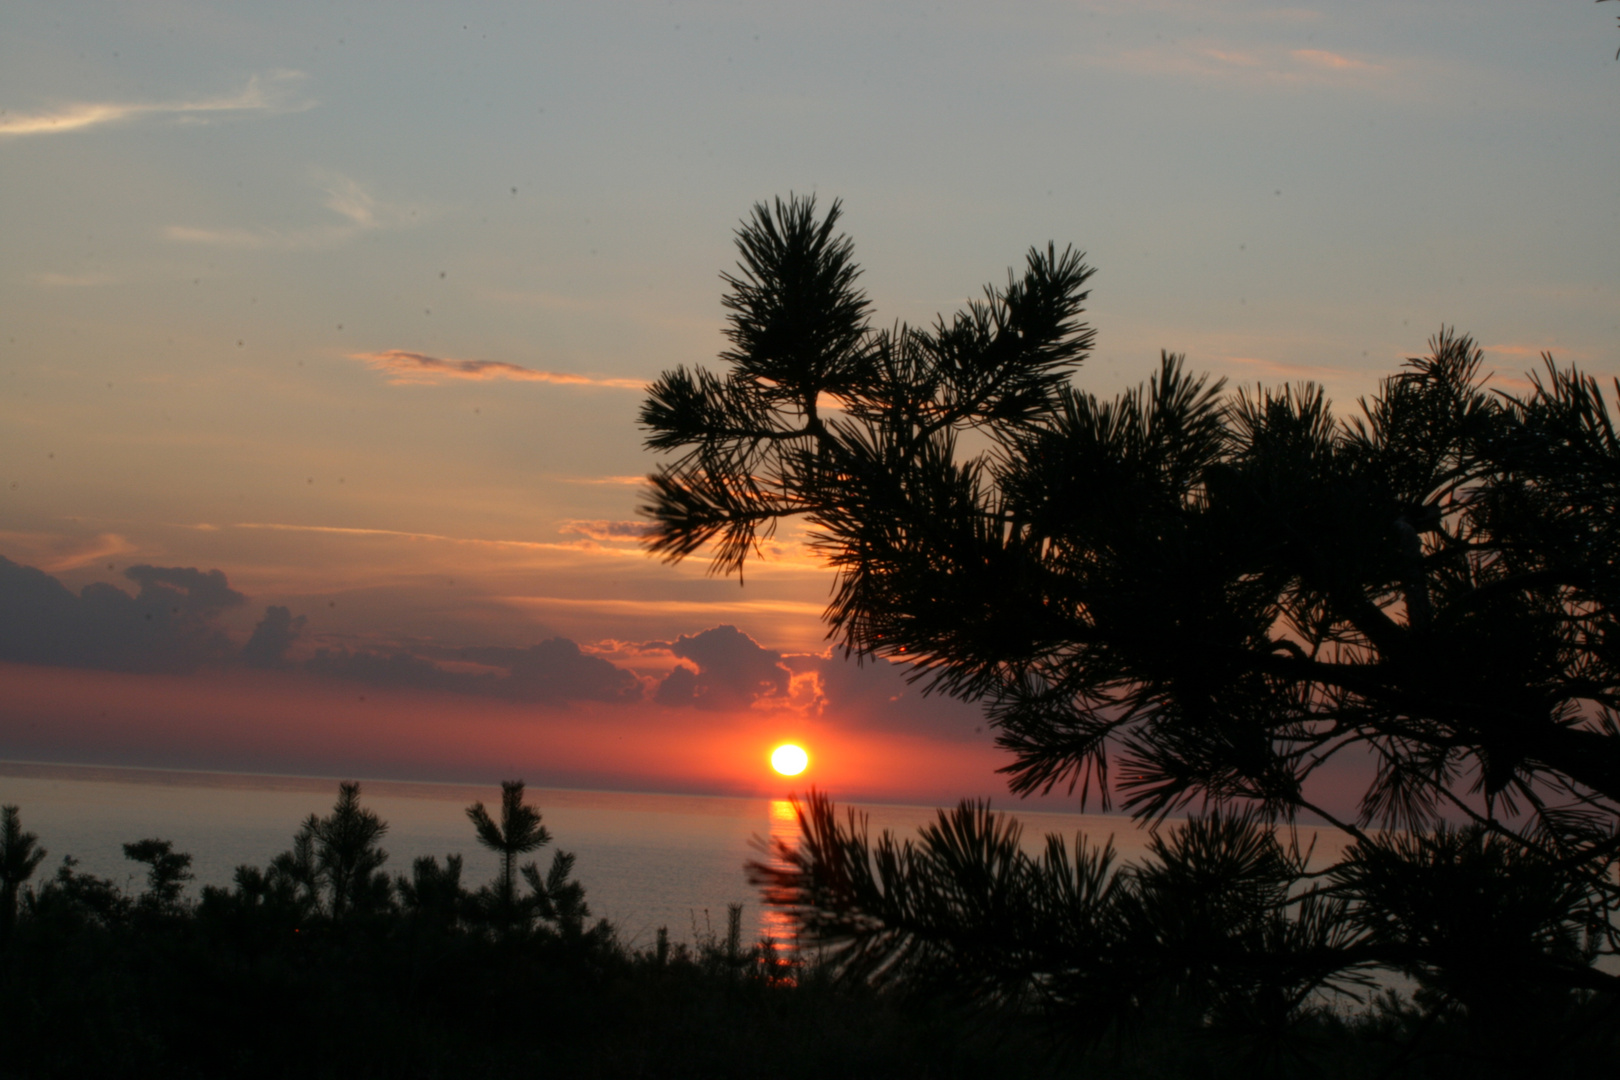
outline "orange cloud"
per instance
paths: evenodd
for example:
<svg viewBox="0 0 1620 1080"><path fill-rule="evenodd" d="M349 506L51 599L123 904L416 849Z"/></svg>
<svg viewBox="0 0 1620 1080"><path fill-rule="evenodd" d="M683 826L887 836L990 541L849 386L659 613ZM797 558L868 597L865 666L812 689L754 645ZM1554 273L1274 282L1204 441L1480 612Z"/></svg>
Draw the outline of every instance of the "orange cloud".
<svg viewBox="0 0 1620 1080"><path fill-rule="evenodd" d="M39 533L0 532L0 542L11 548L27 553L23 556L48 573L57 573L78 568L108 558L136 551L137 547L120 534L104 533L88 538Z"/></svg>
<svg viewBox="0 0 1620 1080"><path fill-rule="evenodd" d="M236 529L311 533L361 537L379 537L396 538L413 541L428 541L464 545L476 545L501 548L537 550L565 550L571 552L600 550L589 546L581 547L584 541L563 543L536 541L473 538L399 530L353 527L261 522L240 522L228 526ZM197 524L190 528L206 531L217 531L217 525Z"/></svg>
<svg viewBox="0 0 1620 1080"><path fill-rule="evenodd" d="M550 372L499 361L446 359L404 350L392 349L378 352L349 354L350 358L359 360L375 370L385 373L393 385L434 384L452 380L488 381L495 380L532 381L563 385L596 386L620 389L644 390L648 384L643 380L595 377L571 373Z"/></svg>
<svg viewBox="0 0 1620 1080"><path fill-rule="evenodd" d="M562 482L575 484L596 485L637 486L647 482L647 477L644 473L635 475L615 475L596 477L578 477L562 478Z"/></svg>
<svg viewBox="0 0 1620 1080"><path fill-rule="evenodd" d="M824 609L823 604L784 600L738 601L632 600L596 598L573 598L549 596L505 596L494 599L518 606L542 608L554 607L563 608L578 607L609 613L633 615L678 613L705 616L789 614L820 617Z"/></svg>
<svg viewBox="0 0 1620 1080"><path fill-rule="evenodd" d="M1542 366L1540 362L1544 354L1552 354L1556 362L1565 365L1572 361L1590 364L1599 358L1591 350L1541 344L1520 344L1504 343L1492 345L1480 345L1485 353L1517 358L1530 361L1533 367L1538 369Z"/></svg>
<svg viewBox="0 0 1620 1080"><path fill-rule="evenodd" d="M1330 366L1302 364L1263 358L1239 356L1227 356L1220 359L1222 363L1241 365L1246 368L1260 371L1271 377L1294 378L1331 382L1342 379L1351 373L1339 368Z"/></svg>

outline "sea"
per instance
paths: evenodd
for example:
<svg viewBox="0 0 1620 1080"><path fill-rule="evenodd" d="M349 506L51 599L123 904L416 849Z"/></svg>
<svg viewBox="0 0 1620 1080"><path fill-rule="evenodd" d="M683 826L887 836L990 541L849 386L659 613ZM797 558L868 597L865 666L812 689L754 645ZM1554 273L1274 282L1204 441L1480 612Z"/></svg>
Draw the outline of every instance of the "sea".
<svg viewBox="0 0 1620 1080"><path fill-rule="evenodd" d="M692 941L725 932L728 905L744 904L744 926L751 939L767 934L783 941L791 937L783 913L764 908L744 875L747 861L768 859L771 840L797 841L798 823L792 800L529 787L525 799L540 810L554 843L535 855L544 870L555 848L575 854L574 877L584 886L592 917L611 920L625 944L644 948L666 927L673 941ZM23 829L36 834L49 855L34 879L41 880L70 855L80 869L140 890L144 868L123 857L122 844L148 838L166 839L192 857L191 897L204 885L228 885L237 865L264 866L287 847L305 817L329 813L337 795L337 779L11 762L0 762L0 804L19 806ZM362 780L362 803L389 824L381 845L390 855L384 870L406 875L417 856L463 855L463 882L475 886L495 878L498 858L477 844L465 809L480 800L498 816L500 787L408 781ZM1050 833L1062 834L1072 846L1077 833L1098 844L1111 839L1122 860L1133 861L1145 853L1149 837L1127 817L1023 810L1010 797L1005 808L1022 823L1024 843L1033 853ZM886 829L905 837L938 818L936 807L861 803L848 806L867 818L873 838ZM1316 859L1333 858L1341 844L1327 833L1317 842Z"/></svg>

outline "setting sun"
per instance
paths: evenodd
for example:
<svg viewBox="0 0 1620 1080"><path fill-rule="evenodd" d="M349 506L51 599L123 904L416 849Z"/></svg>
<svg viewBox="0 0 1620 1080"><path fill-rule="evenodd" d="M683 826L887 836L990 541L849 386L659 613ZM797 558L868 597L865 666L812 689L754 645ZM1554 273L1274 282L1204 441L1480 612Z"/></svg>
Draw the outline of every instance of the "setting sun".
<svg viewBox="0 0 1620 1080"><path fill-rule="evenodd" d="M773 751L771 757L772 766L778 773L788 776L798 775L804 771L808 764L808 756L805 750L794 744L784 744Z"/></svg>

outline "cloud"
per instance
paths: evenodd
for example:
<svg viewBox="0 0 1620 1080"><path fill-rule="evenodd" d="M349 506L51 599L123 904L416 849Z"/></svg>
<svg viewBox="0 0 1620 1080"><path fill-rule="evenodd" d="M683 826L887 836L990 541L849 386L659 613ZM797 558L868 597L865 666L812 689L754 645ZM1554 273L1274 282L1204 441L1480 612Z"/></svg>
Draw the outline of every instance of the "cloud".
<svg viewBox="0 0 1620 1080"><path fill-rule="evenodd" d="M1306 65L1332 71L1380 72L1387 71L1386 66L1321 49L1296 49L1289 52L1293 59Z"/></svg>
<svg viewBox="0 0 1620 1080"><path fill-rule="evenodd" d="M247 666L262 669L284 668L290 665L285 654L301 634L307 621L305 616L293 617L288 607L272 605L266 608L264 617L258 624L240 654L240 658Z"/></svg>
<svg viewBox="0 0 1620 1080"><path fill-rule="evenodd" d="M463 661L492 665L506 670L506 680L499 684L501 696L545 702L584 701L627 703L640 700L643 695L643 683L635 674L602 658L584 653L573 640L557 637L525 648L469 647L456 650L454 655Z"/></svg>
<svg viewBox="0 0 1620 1080"><path fill-rule="evenodd" d="M793 675L783 662L783 654L763 647L729 623L691 635L682 635L674 641L649 643L697 666L677 666L660 682L654 695L656 702L668 706L689 706L707 710L751 708L766 702L787 704Z"/></svg>
<svg viewBox="0 0 1620 1080"><path fill-rule="evenodd" d="M236 227L214 228L172 225L165 230L166 237L177 242L220 247L278 250L302 250L332 247L365 232L386 229L410 228L425 219L424 210L411 204L382 202L362 184L347 175L326 170L313 170L313 184L325 193L322 205L347 221L287 230Z"/></svg>
<svg viewBox="0 0 1620 1080"><path fill-rule="evenodd" d="M818 714L837 717L841 726L854 730L876 730L960 739L983 739L985 722L981 705L954 699L942 694L924 694L925 681L913 683L907 680L915 671L910 665L871 658L860 661L835 650L819 654L789 654L783 660L798 678L814 678L813 707Z"/></svg>
<svg viewBox="0 0 1620 1080"><path fill-rule="evenodd" d="M1550 351L1543 345L1498 344L1481 346L1483 351L1507 356L1523 358L1540 358L1544 352Z"/></svg>
<svg viewBox="0 0 1620 1080"><path fill-rule="evenodd" d="M487 381L502 380L543 382L563 385L596 386L622 389L645 390L648 384L642 380L598 377L538 370L500 361L444 359L406 350L392 349L378 352L348 354L350 358L362 361L366 365L387 375L392 385L418 384L429 385L455 380Z"/></svg>
<svg viewBox="0 0 1620 1080"><path fill-rule="evenodd" d="M354 647L328 645L298 658L309 621L283 605L268 605L245 643L239 646L219 625L221 615L247 602L220 571L138 564L124 571L136 594L103 582L89 585L76 595L47 573L0 557L0 663L208 678L235 667L273 673L273 678L296 674L396 693L430 692L531 706L605 705L720 714L728 724L748 714L816 720L833 719L840 728L954 739L983 735L977 708L944 698L926 699L903 679L910 668L880 661L858 666L836 654L786 654L764 646L729 623L666 640L635 643L615 639L584 648L569 638L555 637L525 646L463 646L413 642ZM713 605L691 604L693 612L713 616Z"/></svg>
<svg viewBox="0 0 1620 1080"><path fill-rule="evenodd" d="M644 682L631 671L584 652L573 640L557 637L523 648L491 646L454 648L322 649L306 662L305 669L318 675L361 682L383 689L450 692L553 705L582 701L627 704L643 700Z"/></svg>
<svg viewBox="0 0 1620 1080"><path fill-rule="evenodd" d="M45 571L0 557L0 661L132 672L188 674L204 667L227 667L234 662L261 670L299 670L396 690L430 690L548 704L590 701L625 704L645 698L646 683L633 671L589 653L563 637L520 648L500 646L396 646L362 649L321 649L300 665L287 655L306 630L307 618L272 603L241 649L215 623L220 614L247 602L219 570L135 565L124 573L140 590L134 595L106 583L89 584L77 596Z"/></svg>
<svg viewBox="0 0 1620 1080"><path fill-rule="evenodd" d="M923 684L907 681L916 670L910 665L869 658L861 662L836 650L819 653L785 654L762 646L734 625L721 625L671 641L651 641L635 645L611 642L614 653L633 664L638 656L673 656L679 663L655 682L653 701L668 708L694 708L706 711L786 711L808 718L835 718L840 728L956 739L985 739L982 706L941 695L925 695Z"/></svg>
<svg viewBox="0 0 1620 1080"><path fill-rule="evenodd" d="M1588 364L1601 363L1603 359L1593 350L1550 345L1546 343L1532 344L1503 343L1499 344L1484 344L1479 347L1487 354L1510 358L1517 363L1528 362L1532 370L1542 370L1542 356L1551 353L1556 363L1565 366L1572 362Z"/></svg>
<svg viewBox="0 0 1620 1080"><path fill-rule="evenodd" d="M301 71L279 70L263 75L251 76L242 90L236 94L185 102L82 102L63 105L53 110L29 114L0 111L0 138L60 134L129 121L140 117L165 116L191 123L205 122L211 115L246 112L283 113L311 108L314 102L294 97L291 87L306 76Z"/></svg>
<svg viewBox="0 0 1620 1080"><path fill-rule="evenodd" d="M824 612L824 604L786 600L737 601L635 600L557 597L553 596L505 596L494 598L518 606L574 608L587 608L595 611L620 613L628 616L663 615L686 613L697 615L804 615L820 617ZM638 548L625 553L640 558L646 557ZM609 552L623 549L598 549Z"/></svg>
<svg viewBox="0 0 1620 1080"><path fill-rule="evenodd" d="M1292 48L1280 43L1236 46L1217 41L1196 39L1165 43L1077 61L1089 66L1098 65L1135 73L1196 79L1200 81L1297 87L1311 85L1348 88L1389 88L1397 78L1397 66L1394 62L1312 48Z"/></svg>
<svg viewBox="0 0 1620 1080"><path fill-rule="evenodd" d="M362 228L376 228L399 223L399 210L381 203L357 181L339 173L325 173L319 183L327 195L324 206Z"/></svg>
<svg viewBox="0 0 1620 1080"><path fill-rule="evenodd" d="M647 483L647 477L644 473L634 475L614 475L595 477L570 477L560 478L561 482L574 484L595 485L638 486Z"/></svg>
<svg viewBox="0 0 1620 1080"><path fill-rule="evenodd" d="M563 522L559 530L565 534L573 533L600 541L631 540L639 540L651 534L654 528L652 523L644 521L576 520L570 519Z"/></svg>
<svg viewBox="0 0 1620 1080"><path fill-rule="evenodd" d="M354 650L321 648L304 664L306 670L326 677L356 681L397 690L420 690L450 692L467 692L489 682L490 678L445 670L426 658L404 650Z"/></svg>
<svg viewBox="0 0 1620 1080"><path fill-rule="evenodd" d="M316 245L307 241L314 237L301 234L277 234L267 230L259 231L241 228L212 229L183 226L170 226L165 229L165 234L169 239L181 242L213 246L247 248L282 247L287 249ZM323 237L330 234L322 232Z"/></svg>
<svg viewBox="0 0 1620 1080"><path fill-rule="evenodd" d="M564 552L576 556L639 558L644 554L638 549L632 550L602 546L588 539L563 542L473 538L399 530L338 526L310 525L264 522L240 522L225 527L234 529L310 533L352 537L357 539L384 538L418 542L430 542L522 551ZM219 527L205 522L181 527L204 531L217 531Z"/></svg>
<svg viewBox="0 0 1620 1080"><path fill-rule="evenodd" d="M230 588L223 572L138 565L127 568L124 576L140 587L134 596L110 584L92 583L76 595L44 571L0 558L0 659L26 663L141 672L188 672L210 662L228 659L234 648L224 633L211 624L218 613L246 602L243 595Z"/></svg>
<svg viewBox="0 0 1620 1080"><path fill-rule="evenodd" d="M174 613L179 614L182 609L200 617L208 617L245 602L245 596L229 587L225 574L219 570L201 571L195 568L165 568L142 564L129 567L124 575L141 586L137 600L145 598L161 598L172 603Z"/></svg>
<svg viewBox="0 0 1620 1080"><path fill-rule="evenodd" d="M41 533L0 532L0 540L28 552L32 560L42 569L50 573L60 573L136 550L135 546L122 536L114 533L102 533L89 537Z"/></svg>

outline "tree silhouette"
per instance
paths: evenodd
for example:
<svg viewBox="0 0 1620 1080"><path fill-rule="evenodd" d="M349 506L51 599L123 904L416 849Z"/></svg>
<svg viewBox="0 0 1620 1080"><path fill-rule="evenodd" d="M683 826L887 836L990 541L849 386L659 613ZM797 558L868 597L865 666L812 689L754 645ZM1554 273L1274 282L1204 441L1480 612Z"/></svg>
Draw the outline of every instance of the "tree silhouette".
<svg viewBox="0 0 1620 1080"><path fill-rule="evenodd" d="M541 812L523 803L524 781L502 781L501 820L497 825L481 801L467 808L467 816L474 826L479 843L502 857L502 874L497 884L497 903L500 919L509 924L516 915L517 857L550 843L551 836L541 822Z"/></svg>
<svg viewBox="0 0 1620 1080"><path fill-rule="evenodd" d="M359 911L372 910L386 903L392 882L378 871L389 856L375 844L389 828L374 812L359 807L360 783L343 781L332 812L326 818L308 818L295 844L294 853L313 849L313 866L329 892L331 914L335 920ZM307 862L295 854L289 867L300 874L306 872Z"/></svg>
<svg viewBox="0 0 1620 1080"><path fill-rule="evenodd" d="M30 879L48 852L38 846L36 834L22 831L20 824L19 809L14 805L0 806L0 948L4 948L15 927L19 894L22 885Z"/></svg>
<svg viewBox="0 0 1620 1080"><path fill-rule="evenodd" d="M555 924L566 938L577 939L584 933L584 923L590 916L583 885L569 879L576 858L571 852L555 851L550 869L543 878L536 863L526 864L522 869L522 876L531 889L530 898L539 917ZM599 926L604 934L609 933L605 923Z"/></svg>
<svg viewBox="0 0 1620 1080"><path fill-rule="evenodd" d="M402 908L423 924L445 932L455 925L465 907L466 893L461 884L463 861L461 855L448 855L443 867L434 856L419 857L413 861L412 874L409 878L402 875L396 880L395 888L400 898Z"/></svg>
<svg viewBox="0 0 1620 1080"><path fill-rule="evenodd" d="M839 204L819 216L812 198L758 205L738 233L740 264L729 283L726 373L674 369L653 384L641 414L649 449L674 455L651 476L651 549L674 561L708 547L714 573L737 573L784 518L803 518L813 546L837 572L829 632L856 657L905 660L930 689L985 703L1015 793L1069 789L1152 822L1202 806L1258 815L1220 842L1236 852L1262 824L1316 813L1362 840L1351 859L1372 857L1371 825L1410 832L1442 847L1444 815L1457 815L1572 882L1564 917L1589 929L1600 953L1616 952L1614 863L1620 847L1620 569L1620 443L1596 381L1547 360L1522 396L1488 390L1473 341L1446 329L1344 421L1314 385L1228 392L1166 353L1149 383L1106 402L1069 384L1094 339L1081 318L1090 271L1075 252L1031 249L1022 273L932 328L873 329L848 239L835 233ZM1543 943L1536 978L1614 994L1620 982ZM1364 776L1358 812L1341 818L1319 800L1326 769ZM1398 867L1420 889L1438 870L1434 859L1405 859ZM1440 961L1385 949L1381 957L1421 973ZM989 873L990 849L978 850L960 873ZM823 886L801 876L800 900Z"/></svg>
<svg viewBox="0 0 1620 1080"><path fill-rule="evenodd" d="M291 848L273 858L263 884L270 892L290 894L297 902L310 911L318 910L321 906L321 893L322 877L316 854L316 833L321 825L321 819L312 813L301 825L295 836Z"/></svg>
<svg viewBox="0 0 1620 1080"><path fill-rule="evenodd" d="M185 883L193 877L189 869L192 862L191 854L174 852L171 840L148 839L137 842L123 844L125 858L145 864L148 868L148 886L141 902L149 908L161 911L173 911L178 907L180 895Z"/></svg>

